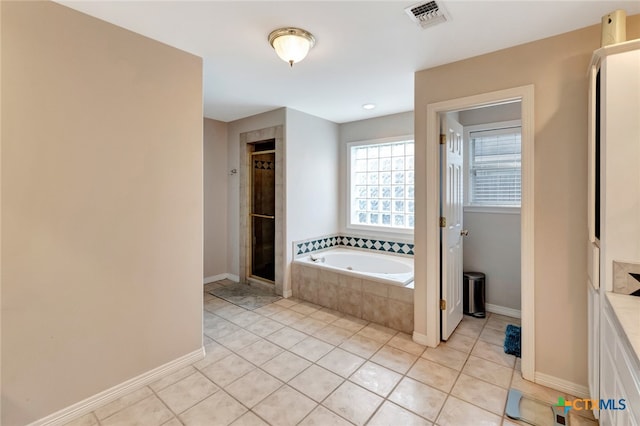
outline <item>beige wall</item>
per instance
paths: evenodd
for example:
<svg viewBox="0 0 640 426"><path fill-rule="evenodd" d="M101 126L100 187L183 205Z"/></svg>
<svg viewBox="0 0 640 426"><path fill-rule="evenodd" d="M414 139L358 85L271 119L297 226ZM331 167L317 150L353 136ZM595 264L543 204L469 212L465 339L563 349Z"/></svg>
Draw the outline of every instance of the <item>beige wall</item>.
<svg viewBox="0 0 640 426"><path fill-rule="evenodd" d="M599 47L600 30L598 25L462 61L418 72L415 77L416 146L417 194L425 194L425 175L426 107L430 103L530 84L535 84L535 270L536 372L550 375L585 387L587 383L587 319L585 243L587 239L586 206L587 70L592 51ZM627 20L627 35L629 39L640 37L640 16L632 16ZM416 235L416 260L424 254L425 235Z"/></svg>
<svg viewBox="0 0 640 426"><path fill-rule="evenodd" d="M227 267L228 262L227 251L228 225L227 221L228 213L226 204L227 198L227 189L230 172L227 162L227 123L205 118L204 123L204 269L203 274L204 278L217 276L228 272Z"/></svg>
<svg viewBox="0 0 640 426"><path fill-rule="evenodd" d="M51 2L2 2L2 189L2 425L26 424L201 348L202 265L202 60L177 50Z"/></svg>

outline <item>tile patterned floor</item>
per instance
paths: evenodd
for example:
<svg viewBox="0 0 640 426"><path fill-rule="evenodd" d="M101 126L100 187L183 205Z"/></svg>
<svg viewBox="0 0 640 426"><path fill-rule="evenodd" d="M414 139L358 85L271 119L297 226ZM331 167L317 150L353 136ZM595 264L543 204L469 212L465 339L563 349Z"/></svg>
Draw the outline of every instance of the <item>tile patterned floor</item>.
<svg viewBox="0 0 640 426"><path fill-rule="evenodd" d="M449 341L434 349L415 344L409 335L295 299L283 299L252 311L246 310L209 294L208 291L232 283L225 280L204 286L204 339L207 357L102 407L68 424L72 426L115 425L173 426L182 425L272 425L277 426L300 425L312 426L345 425L437 425L444 426L525 424L512 421L503 415L509 386L517 388L540 399L554 404L559 396L572 397L521 379L519 358L504 354L501 346L506 326L519 320L493 314L484 319L465 317ZM597 424L586 412L583 416L572 414L570 421L572 426Z"/></svg>

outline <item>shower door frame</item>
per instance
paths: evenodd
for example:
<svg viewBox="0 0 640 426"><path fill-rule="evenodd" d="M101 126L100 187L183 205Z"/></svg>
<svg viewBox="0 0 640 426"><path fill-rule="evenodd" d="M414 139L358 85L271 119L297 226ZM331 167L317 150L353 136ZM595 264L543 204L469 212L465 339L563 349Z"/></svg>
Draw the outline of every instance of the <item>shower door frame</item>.
<svg viewBox="0 0 640 426"><path fill-rule="evenodd" d="M240 134L239 165L240 184L239 189L240 214L239 233L239 277L241 283L258 283L275 287L276 294L287 297L291 295L291 290L283 287L285 268L285 255L286 251L284 233L285 228L284 223L284 129L282 125L246 132ZM251 160L252 144L269 141L275 140L275 260L275 277L273 282L257 277L252 277L251 270L252 241L250 215L251 211Z"/></svg>
<svg viewBox="0 0 640 426"><path fill-rule="evenodd" d="M249 215L248 224L250 236L248 241L249 243L249 250L251 255L247 258L247 280L254 279L252 280L264 281L271 284L275 284L275 250L276 246L275 241L275 230L274 233L274 256L273 260L274 264L274 280L256 275L254 275L254 264L253 266L254 256L255 218L270 219L274 221L274 229L276 219L275 210L273 216L254 213L255 189L255 180L253 160L255 156L267 154L274 154L274 163L276 162L277 156L275 148L270 150L259 151L255 151L255 145L273 140L275 146L275 139L269 140L253 143L249 143L245 146L249 152L249 162L250 160L249 173L250 177L249 180L250 194ZM278 172L277 167L274 167L274 174ZM275 209L275 197L274 195L274 211ZM274 181L274 192L275 190L275 179Z"/></svg>

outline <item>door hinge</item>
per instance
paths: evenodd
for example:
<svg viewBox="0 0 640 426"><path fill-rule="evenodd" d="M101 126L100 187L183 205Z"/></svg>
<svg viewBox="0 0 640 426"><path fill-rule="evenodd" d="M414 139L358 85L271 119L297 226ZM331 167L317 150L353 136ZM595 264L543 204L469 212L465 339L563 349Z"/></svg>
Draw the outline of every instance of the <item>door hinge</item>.
<svg viewBox="0 0 640 426"><path fill-rule="evenodd" d="M440 144L446 144L446 134L440 134Z"/></svg>
<svg viewBox="0 0 640 426"><path fill-rule="evenodd" d="M440 310L446 310L446 300L441 299L440 302Z"/></svg>
<svg viewBox="0 0 640 426"><path fill-rule="evenodd" d="M445 226L446 228L446 218L444 217L440 217L439 222L439 226L444 228Z"/></svg>

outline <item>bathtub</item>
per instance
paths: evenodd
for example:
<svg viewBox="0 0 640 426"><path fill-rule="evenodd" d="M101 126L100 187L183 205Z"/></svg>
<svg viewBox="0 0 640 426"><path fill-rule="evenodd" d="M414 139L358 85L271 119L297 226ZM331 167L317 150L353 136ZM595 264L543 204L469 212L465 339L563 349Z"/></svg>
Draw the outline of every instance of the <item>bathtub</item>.
<svg viewBox="0 0 640 426"><path fill-rule="evenodd" d="M399 286L405 286L413 282L414 274L414 265L413 258L379 253L368 250L338 248L319 252L295 259L295 262L318 268L332 270L346 275L358 277L378 282Z"/></svg>
<svg viewBox="0 0 640 426"><path fill-rule="evenodd" d="M336 248L313 253L313 258L321 259L314 262L309 254L295 259L292 265L292 292L294 297L334 310L407 333L412 333L414 313L413 258L379 253L371 250L362 250L343 248Z"/></svg>

